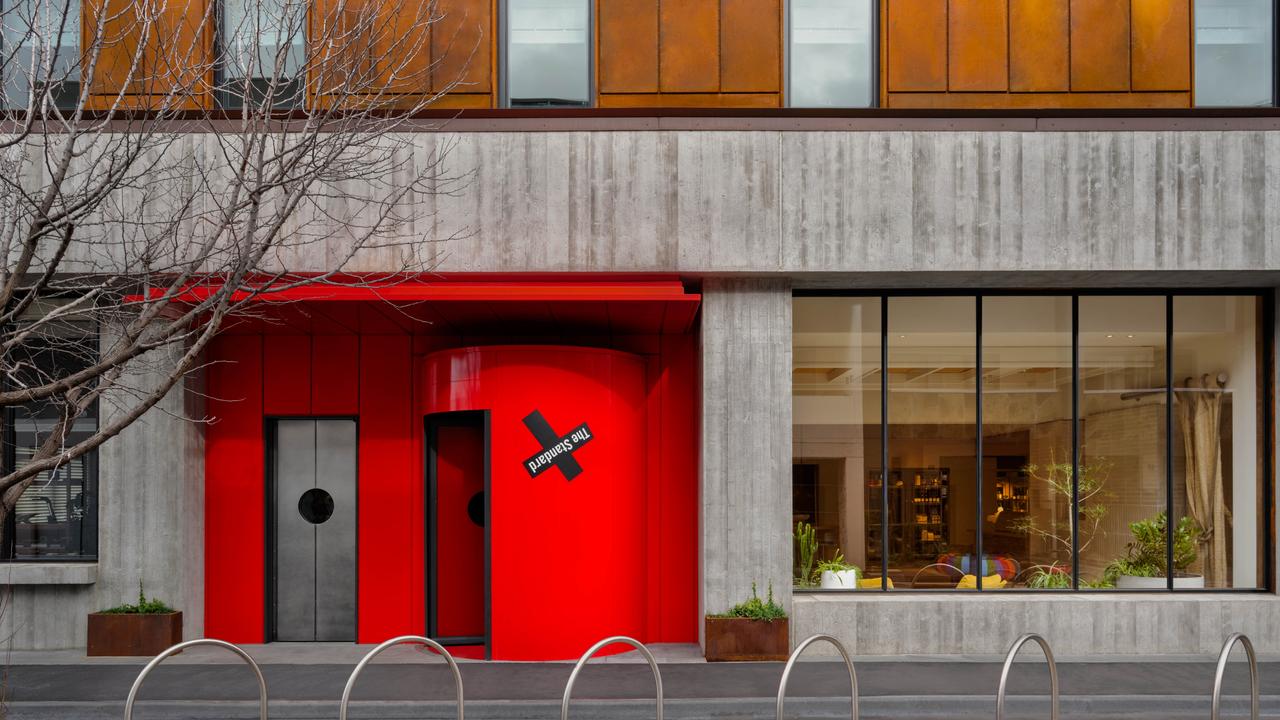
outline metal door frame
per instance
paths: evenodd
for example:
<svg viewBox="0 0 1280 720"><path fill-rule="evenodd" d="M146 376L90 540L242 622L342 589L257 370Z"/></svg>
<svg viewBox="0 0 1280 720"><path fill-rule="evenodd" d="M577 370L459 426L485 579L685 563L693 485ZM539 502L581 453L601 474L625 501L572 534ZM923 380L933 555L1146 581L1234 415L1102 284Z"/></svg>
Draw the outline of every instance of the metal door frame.
<svg viewBox="0 0 1280 720"><path fill-rule="evenodd" d="M353 622L356 637L353 642L359 643L359 589L360 585L359 560L359 496L360 426L359 417L355 415L263 415L263 426L265 509L264 520L264 643L275 643L276 565L277 526L275 520L276 503L275 446L274 440L277 423L281 421L307 421L346 420L355 423L355 516L356 522L355 545L355 590Z"/></svg>
<svg viewBox="0 0 1280 720"><path fill-rule="evenodd" d="M486 410L466 410L431 413L425 414L423 419L424 437L424 466L426 490L425 496L424 529L427 567L425 573L426 636L444 645L483 645L485 659L491 659L492 618L491 591L491 452L490 412ZM467 427L479 429L482 434L483 491L485 495L484 510L484 636L437 637L437 543L436 534L437 488L436 451L439 427Z"/></svg>

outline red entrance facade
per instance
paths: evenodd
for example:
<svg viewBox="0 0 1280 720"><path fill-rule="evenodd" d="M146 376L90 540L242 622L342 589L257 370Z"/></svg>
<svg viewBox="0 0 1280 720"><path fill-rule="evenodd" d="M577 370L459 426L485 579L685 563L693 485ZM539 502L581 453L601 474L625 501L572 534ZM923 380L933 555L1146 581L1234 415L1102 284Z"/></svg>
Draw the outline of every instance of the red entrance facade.
<svg viewBox="0 0 1280 720"><path fill-rule="evenodd" d="M601 637L624 632L647 642L697 642L697 297L676 280L646 278L621 282L498 279L397 285L395 301L355 297L299 299L263 309L264 318L228 329L209 350L206 462L206 634L236 642L271 641L270 432L276 418L355 418L357 429L354 636L359 643L375 643L400 634L433 632L495 659L558 659L576 656Z"/></svg>

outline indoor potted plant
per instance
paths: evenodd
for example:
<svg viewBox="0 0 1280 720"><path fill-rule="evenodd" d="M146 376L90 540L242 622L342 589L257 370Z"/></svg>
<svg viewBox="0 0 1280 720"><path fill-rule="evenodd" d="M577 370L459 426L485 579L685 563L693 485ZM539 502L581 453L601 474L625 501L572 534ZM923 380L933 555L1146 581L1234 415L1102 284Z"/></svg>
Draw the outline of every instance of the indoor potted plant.
<svg viewBox="0 0 1280 720"><path fill-rule="evenodd" d="M146 598L140 581L137 604L124 604L88 615L87 655L92 656L153 656L182 641L182 613L173 609L162 601Z"/></svg>
<svg viewBox="0 0 1280 720"><path fill-rule="evenodd" d="M816 571L819 575L820 581L819 585L823 589L857 589L858 581L862 574L861 569L857 566L844 561L842 553L837 551L833 559L819 564Z"/></svg>
<svg viewBox="0 0 1280 720"><path fill-rule="evenodd" d="M1133 522L1129 525L1133 540L1128 544L1126 555L1113 561L1107 568L1108 578L1114 578L1114 586L1119 589L1162 589L1167 587L1166 573L1167 555L1167 519L1164 512L1160 512L1151 519ZM1198 530L1192 518L1182 517L1174 529L1173 565L1174 563L1174 588L1204 588L1204 576L1185 573L1186 569L1197 559L1196 540Z"/></svg>
<svg viewBox="0 0 1280 720"><path fill-rule="evenodd" d="M705 656L708 661L785 661L789 654L788 616L785 610L773 600L772 584L770 584L766 600L760 600L753 582L751 598L734 606L726 613L719 615L708 615L705 620Z"/></svg>

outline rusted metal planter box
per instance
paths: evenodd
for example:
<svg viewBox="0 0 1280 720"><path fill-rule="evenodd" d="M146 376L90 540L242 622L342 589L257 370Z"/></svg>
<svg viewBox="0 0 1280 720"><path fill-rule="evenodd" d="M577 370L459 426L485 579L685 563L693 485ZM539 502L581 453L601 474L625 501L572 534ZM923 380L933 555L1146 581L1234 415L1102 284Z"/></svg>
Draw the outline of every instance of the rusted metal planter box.
<svg viewBox="0 0 1280 720"><path fill-rule="evenodd" d="M89 613L88 620L87 656L153 656L182 641L182 611L157 614L121 614Z"/></svg>
<svg viewBox="0 0 1280 720"><path fill-rule="evenodd" d="M705 656L708 661L787 661L789 654L789 619L769 620L754 620L743 618L722 618L706 617L705 622Z"/></svg>

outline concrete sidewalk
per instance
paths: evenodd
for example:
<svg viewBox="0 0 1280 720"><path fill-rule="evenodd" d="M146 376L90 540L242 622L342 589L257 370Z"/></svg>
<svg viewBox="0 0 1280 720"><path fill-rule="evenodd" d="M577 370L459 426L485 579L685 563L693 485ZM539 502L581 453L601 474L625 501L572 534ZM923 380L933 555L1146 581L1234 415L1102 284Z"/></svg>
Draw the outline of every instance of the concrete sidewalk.
<svg viewBox="0 0 1280 720"><path fill-rule="evenodd" d="M1060 662L1064 717L1115 718L1206 718L1215 665L1204 659L1173 662ZM1000 662L877 661L856 663L864 717L941 718L993 717ZM9 718L118 718L128 691L140 669L136 661L11 665L6 678ZM771 717L783 664L666 662L661 667L668 717L684 720ZM138 718L194 719L256 717L256 689L246 668L221 662L200 662L194 653L181 663L159 667L143 688ZM558 717L561 696L572 666L566 663L469 662L461 665L469 717L508 720ZM455 717L453 685L439 658L396 656L366 669L353 696L353 717ZM574 717L626 720L653 716L653 677L648 668L626 660L595 664L584 670L575 688ZM263 663L274 718L333 718L353 663ZM841 663L807 662L794 673L788 695L788 717L848 717L848 681ZM1011 718L1047 717L1047 671L1043 663L1029 662L1018 665L1011 681ZM1228 717L1247 717L1245 666L1241 663L1231 666L1226 685ZM1268 662L1260 667L1265 716L1280 717L1280 663Z"/></svg>

